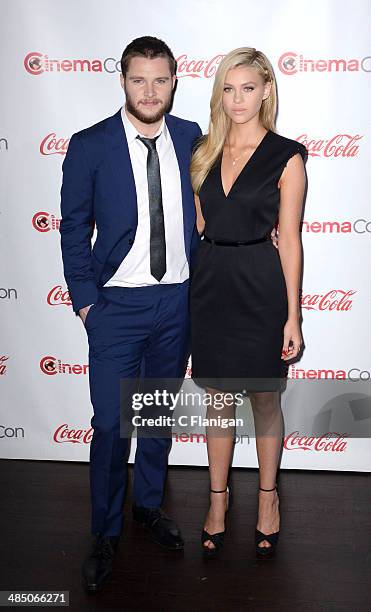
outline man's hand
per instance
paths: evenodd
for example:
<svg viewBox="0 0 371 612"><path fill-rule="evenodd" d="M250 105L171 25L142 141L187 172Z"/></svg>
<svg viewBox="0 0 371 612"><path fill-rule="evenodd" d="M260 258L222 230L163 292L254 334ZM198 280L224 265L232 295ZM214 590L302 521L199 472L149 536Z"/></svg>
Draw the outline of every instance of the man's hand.
<svg viewBox="0 0 371 612"><path fill-rule="evenodd" d="M79 315L82 320L85 326L85 321L87 314L89 310L93 304L90 305L85 307L84 307L79 310Z"/></svg>
<svg viewBox="0 0 371 612"><path fill-rule="evenodd" d="M271 237L273 245L278 249L278 243L279 233L277 228L277 231L274 227L271 233Z"/></svg>

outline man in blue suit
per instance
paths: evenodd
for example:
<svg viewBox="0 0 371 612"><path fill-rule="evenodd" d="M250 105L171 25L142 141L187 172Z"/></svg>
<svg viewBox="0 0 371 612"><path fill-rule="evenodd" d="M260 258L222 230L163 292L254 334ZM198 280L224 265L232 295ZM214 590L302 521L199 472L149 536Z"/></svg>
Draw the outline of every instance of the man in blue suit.
<svg viewBox="0 0 371 612"><path fill-rule="evenodd" d="M90 481L91 487L93 550L83 564L83 579L87 591L97 591L109 575L123 525L122 510L127 479L126 468L128 437L120 437L120 380L144 376L150 378L183 378L190 353L188 295L190 274L199 239L195 224L195 208L189 170L192 149L201 132L198 124L169 115L176 79L176 62L169 47L158 39L146 36L135 40L124 50L121 61L121 82L126 98L125 106L112 116L72 136L63 166L63 182L61 192L61 243L64 272L75 314L80 316L86 328L89 346L89 372L90 394L94 412L91 423L94 430L90 453ZM134 469L133 519L151 530L155 542L175 550L183 549L183 541L178 526L161 510L171 437L138 437ZM95 223L97 231L96 242L90 247Z"/></svg>

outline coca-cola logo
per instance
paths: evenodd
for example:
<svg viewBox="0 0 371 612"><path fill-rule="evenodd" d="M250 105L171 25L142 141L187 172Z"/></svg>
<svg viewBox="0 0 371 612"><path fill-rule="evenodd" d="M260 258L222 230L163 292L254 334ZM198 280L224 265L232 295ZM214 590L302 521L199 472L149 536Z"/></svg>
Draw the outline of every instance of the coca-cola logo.
<svg viewBox="0 0 371 612"><path fill-rule="evenodd" d="M46 135L41 142L39 149L42 155L48 155L59 154L64 155L67 151L70 138L58 138L54 132L53 132Z"/></svg>
<svg viewBox="0 0 371 612"><path fill-rule="evenodd" d="M319 437L305 435L301 435L297 430L284 437L284 448L289 451L296 450L322 452L344 452L347 448L348 443L345 439L349 434L346 433L340 434L336 432L327 432Z"/></svg>
<svg viewBox="0 0 371 612"><path fill-rule="evenodd" d="M279 70L286 75L293 75L299 72L311 73L324 72L357 72L362 71L367 72L371 72L371 56L366 56L362 58L352 58L348 59L344 58L318 59L306 58L301 54L292 51L285 52L279 57L278 64Z"/></svg>
<svg viewBox="0 0 371 612"><path fill-rule="evenodd" d="M67 423L64 423L55 430L53 437L54 442L59 443L89 444L91 441L93 433L93 429L92 427L85 429L74 429L69 427Z"/></svg>
<svg viewBox="0 0 371 612"><path fill-rule="evenodd" d="M49 232L50 230L54 230L59 231L60 224L60 220L54 215L44 211L38 211L33 215L32 220L33 228L42 233Z"/></svg>
<svg viewBox="0 0 371 612"><path fill-rule="evenodd" d="M177 59L177 77L180 78L186 77L197 78L210 78L214 76L218 67L224 56L223 54L218 54L209 59L204 60L200 59L190 59L187 54L182 54Z"/></svg>
<svg viewBox="0 0 371 612"><path fill-rule="evenodd" d="M6 373L7 364L5 363L9 358L9 356L2 355L1 357L0 355L0 375L5 375Z"/></svg>
<svg viewBox="0 0 371 612"><path fill-rule="evenodd" d="M68 290L63 291L61 285L57 285L52 288L48 294L47 299L47 303L52 306L64 305L68 306L72 305L71 299Z"/></svg>
<svg viewBox="0 0 371 612"><path fill-rule="evenodd" d="M40 361L39 365L42 372L47 375L52 376L58 374L87 374L89 367L87 364L71 364L63 362L59 359L52 356L44 356Z"/></svg>
<svg viewBox="0 0 371 612"><path fill-rule="evenodd" d="M322 294L302 294L301 299L301 305L303 309L322 311L326 310L329 311L347 311L351 310L353 302L353 297L357 291L353 290L339 290L334 289Z"/></svg>
<svg viewBox="0 0 371 612"><path fill-rule="evenodd" d="M296 140L304 145L307 149L309 155L315 157L322 157L326 158L333 157L356 157L359 152L359 144L357 144L363 137L363 135L352 135L343 133L339 133L326 140L322 139L310 139L307 134L300 135Z"/></svg>

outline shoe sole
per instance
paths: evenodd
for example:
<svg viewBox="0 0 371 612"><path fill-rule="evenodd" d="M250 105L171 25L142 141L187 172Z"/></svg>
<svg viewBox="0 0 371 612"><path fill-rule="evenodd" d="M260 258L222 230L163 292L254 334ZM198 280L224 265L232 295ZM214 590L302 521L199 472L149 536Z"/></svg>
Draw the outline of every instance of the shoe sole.
<svg viewBox="0 0 371 612"><path fill-rule="evenodd" d="M271 551L267 553L260 553L256 552L256 555L257 559L264 559L262 560L271 559L275 556L276 551Z"/></svg>

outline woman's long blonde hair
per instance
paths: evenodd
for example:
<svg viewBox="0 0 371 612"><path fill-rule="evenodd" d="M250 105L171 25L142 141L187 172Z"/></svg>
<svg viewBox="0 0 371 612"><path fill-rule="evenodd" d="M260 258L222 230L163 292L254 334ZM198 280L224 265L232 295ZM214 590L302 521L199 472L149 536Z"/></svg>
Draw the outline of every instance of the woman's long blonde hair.
<svg viewBox="0 0 371 612"><path fill-rule="evenodd" d="M275 121L277 110L277 94L275 77L271 64L266 56L261 52L249 47L242 47L234 50L227 54L221 62L216 73L210 104L211 109L208 134L202 138L193 155L190 169L193 188L195 193L198 193L206 177L222 150L230 128L231 121L224 112L222 101L225 80L227 72L231 69L242 65L256 68L265 83L270 82L271 86L270 95L262 103L260 111L260 121L267 130L275 131Z"/></svg>

